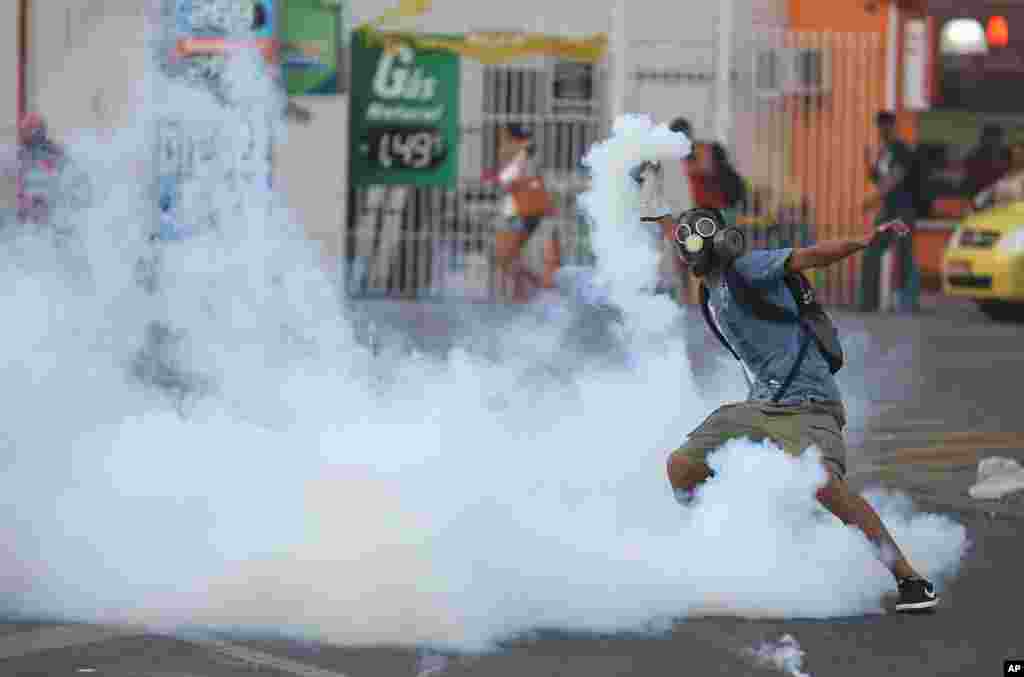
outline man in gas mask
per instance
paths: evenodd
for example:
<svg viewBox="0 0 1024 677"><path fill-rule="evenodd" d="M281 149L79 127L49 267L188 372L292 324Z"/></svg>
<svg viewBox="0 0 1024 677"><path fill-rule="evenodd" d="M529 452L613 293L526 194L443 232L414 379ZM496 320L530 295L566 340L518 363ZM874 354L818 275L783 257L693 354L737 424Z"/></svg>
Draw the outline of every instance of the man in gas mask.
<svg viewBox="0 0 1024 677"><path fill-rule="evenodd" d="M807 248L746 251L743 231L728 226L718 210L693 209L680 216L674 239L677 253L700 281L703 312L711 330L740 362L751 389L748 401L723 405L705 420L667 460L668 477L681 503L693 502L696 488L714 473L706 463L708 455L733 437L772 441L795 456L811 446L819 448L829 480L815 495L821 504L845 523L857 526L879 550L881 558L897 580L899 593L898 612L931 609L939 602L931 583L920 576L902 554L875 511L863 498L850 491L844 479L846 456L843 429L847 420L834 373L842 367L843 357L837 334L801 271L830 266L871 245L878 237L907 236L909 228L897 220L880 226L864 238L821 242Z"/></svg>

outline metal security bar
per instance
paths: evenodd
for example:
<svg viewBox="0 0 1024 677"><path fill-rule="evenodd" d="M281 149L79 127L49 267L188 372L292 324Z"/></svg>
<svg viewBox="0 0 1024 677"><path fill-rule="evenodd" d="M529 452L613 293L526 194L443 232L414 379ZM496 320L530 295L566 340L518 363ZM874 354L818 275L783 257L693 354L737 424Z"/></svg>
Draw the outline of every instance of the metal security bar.
<svg viewBox="0 0 1024 677"><path fill-rule="evenodd" d="M538 164L557 205L557 214L546 219L527 247L526 262L536 273L544 269L543 245L552 236L559 238L562 264L586 263L591 257L575 198L587 185L578 163L590 145L606 133L605 70L601 63L582 70L578 65L537 58L500 66L487 66L466 60L463 64L460 180L457 188L374 187L352 191L349 236L350 294L411 298L441 296L496 300L493 269L495 228L500 218L500 192L479 178L496 164L499 128L515 122L533 128ZM865 147L877 145L872 115L884 105L884 50L880 37L872 33L834 33L765 29L738 50L734 58L733 107L736 118L731 146L737 168L748 181L748 203L738 218L754 247L806 245L817 239L845 237L863 232L867 220L860 203L871 191L863 158ZM816 274L821 299L832 304L854 304L859 277L859 257Z"/></svg>
<svg viewBox="0 0 1024 677"><path fill-rule="evenodd" d="M17 126L15 120L0 126L0 228L14 222L17 211L18 177L18 145Z"/></svg>
<svg viewBox="0 0 1024 677"><path fill-rule="evenodd" d="M530 127L534 134L537 164L555 204L555 214L546 218L526 246L524 257L527 267L539 274L544 270L544 243L553 237L559 241L562 264L586 263L591 260L584 224L577 212L576 198L588 186L579 162L604 129L603 72L599 65L569 64L539 57L508 65L486 65L463 60L459 185L454 191L439 187L375 186L350 191L347 288L349 295L408 299L453 298L482 301L497 301L494 267L495 230L500 221L501 189L482 180L483 173L496 166L499 131L512 122Z"/></svg>

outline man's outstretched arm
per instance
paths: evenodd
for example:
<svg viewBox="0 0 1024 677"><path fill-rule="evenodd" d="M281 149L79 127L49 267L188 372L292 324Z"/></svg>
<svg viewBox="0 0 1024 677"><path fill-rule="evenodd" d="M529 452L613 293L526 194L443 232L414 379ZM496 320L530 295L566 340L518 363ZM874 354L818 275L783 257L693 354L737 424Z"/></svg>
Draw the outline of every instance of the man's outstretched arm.
<svg viewBox="0 0 1024 677"><path fill-rule="evenodd" d="M859 238L835 240L820 242L808 247L794 249L786 264L786 272L795 272L809 269L826 267L842 260L868 247L878 238L890 231L901 237L907 236L911 230L900 219L883 224L872 230L869 235Z"/></svg>

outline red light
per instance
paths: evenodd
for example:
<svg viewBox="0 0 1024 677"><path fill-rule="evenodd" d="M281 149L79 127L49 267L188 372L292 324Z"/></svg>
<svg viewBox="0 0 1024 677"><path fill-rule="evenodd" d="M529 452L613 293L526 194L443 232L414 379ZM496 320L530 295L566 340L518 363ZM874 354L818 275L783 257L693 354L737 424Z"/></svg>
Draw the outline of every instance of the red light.
<svg viewBox="0 0 1024 677"><path fill-rule="evenodd" d="M986 34L987 41L990 47L1006 47L1009 39L1008 23L1006 18L1002 16L993 16L988 19Z"/></svg>

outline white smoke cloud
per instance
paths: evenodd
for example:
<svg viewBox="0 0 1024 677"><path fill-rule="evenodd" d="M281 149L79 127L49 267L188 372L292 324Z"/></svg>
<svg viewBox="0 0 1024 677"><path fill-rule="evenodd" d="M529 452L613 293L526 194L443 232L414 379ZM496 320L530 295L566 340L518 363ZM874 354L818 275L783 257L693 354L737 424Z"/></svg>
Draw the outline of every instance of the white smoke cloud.
<svg viewBox="0 0 1024 677"><path fill-rule="evenodd" d="M771 447L735 441L713 459L719 472L691 511L676 505L664 475L665 457L708 412L692 381L683 345L672 333L673 306L636 293L653 267L654 252L637 222L627 168L637 160L679 153L685 142L640 118L620 119L613 137L589 154L595 187L587 199L608 292L625 313L624 327L607 329L623 359L591 363L560 345L576 311L565 308L548 322L528 316L501 326L493 343L473 332L445 359L384 353L376 359L357 342L317 253L271 191L244 185L241 207L226 181L217 194L220 227L182 242L159 244L158 291L150 295L137 282L137 262L152 254L145 237L152 218L149 188L151 122L167 112L240 130L240 113L194 92L177 89L140 107L135 124L104 144L83 142L71 152L96 185L91 207L59 213L72 232L64 243L25 231L8 234L0 250L0 312L6 319L0 349L8 358L0 369L5 418L0 494L6 498L0 597L11 611L94 620L280 629L349 644L385 643L481 646L504 635L547 626L608 631L643 628L658 619L714 612L781 617L825 617L874 611L893 584L862 536L817 509L812 493L824 478L813 457L790 459ZM896 498L878 496L885 517L918 566L934 574L956 572L965 530L944 517L916 515ZM278 105L267 84L252 80L243 62L234 76L253 107ZM218 150L227 163L238 140L227 131ZM140 371L140 350L149 340L148 368ZM164 343L154 342L153 326L167 327ZM151 92L173 87L152 75ZM491 344L486 356L475 341Z"/></svg>
<svg viewBox="0 0 1024 677"><path fill-rule="evenodd" d="M591 171L591 189L580 197L580 205L589 216L594 228L592 239L600 280L612 301L630 310L632 323L645 330L657 330L672 320L671 301L664 296L652 296L642 290L653 286L656 277L657 255L650 229L661 229L657 224L641 224L638 215L638 187L629 177L630 170L641 162L654 160L679 161L690 152L691 144L684 134L670 131L667 125L655 125L647 115L625 115L615 121L612 138L594 144L582 161Z"/></svg>

